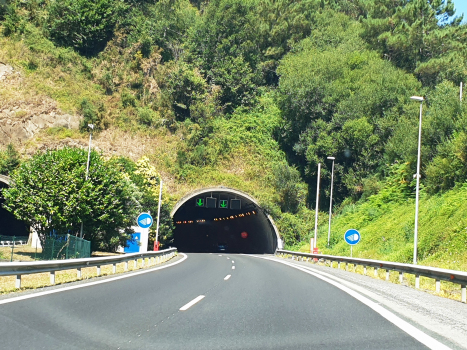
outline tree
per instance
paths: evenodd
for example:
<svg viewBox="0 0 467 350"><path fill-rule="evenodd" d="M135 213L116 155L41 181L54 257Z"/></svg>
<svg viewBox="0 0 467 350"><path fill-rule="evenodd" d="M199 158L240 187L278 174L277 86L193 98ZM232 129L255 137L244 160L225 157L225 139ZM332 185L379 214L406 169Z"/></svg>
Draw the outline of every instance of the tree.
<svg viewBox="0 0 467 350"><path fill-rule="evenodd" d="M385 144L395 129L410 95L421 86L413 77L395 68L389 62L382 60L375 51L371 51L360 37L362 26L345 15L331 11L326 11L315 17L316 28L310 37L300 42L293 51L282 59L278 69L280 76L278 92L278 102L284 118L280 131L280 141L292 161L299 169L309 185L313 187L316 182L317 165L331 155L336 157L336 176L341 180L335 183L344 184L344 188L336 187L336 200L349 194L360 195L363 188L363 179L384 166L383 157L385 150ZM330 172L323 168L323 186L330 182Z"/></svg>
<svg viewBox="0 0 467 350"><path fill-rule="evenodd" d="M85 181L85 173L87 158L87 150L75 148L64 148L60 150L53 150L37 153L28 161L22 163L20 167L11 174L12 181L10 188L2 190L5 200L5 208L36 230L43 245L47 236L52 233L78 235L83 221L84 233L84 238L90 240L92 250L114 251L119 245L125 245L139 207L140 194L130 179L106 162L101 155L95 151L91 151L89 178Z"/></svg>
<svg viewBox="0 0 467 350"><path fill-rule="evenodd" d="M465 53L467 46L467 27L460 24L463 16L453 18L455 13L453 0L384 0L361 2L361 9L364 14L362 21L365 29L362 35L371 45L375 49L379 50L386 59L391 61L398 67L403 68L410 72L415 72L424 84L433 86L446 78L458 83L465 77L464 67Z"/></svg>
<svg viewBox="0 0 467 350"><path fill-rule="evenodd" d="M159 195L159 187L161 179L160 175L152 165L147 157L143 157L135 163L127 158L121 157L110 159L111 165L128 174L132 182L137 186L141 196L140 200L141 210L146 212L149 211L156 221L157 211L158 213ZM161 244L161 247L168 246L173 242L173 233L174 227L172 218L170 215L170 207L165 194L162 199L159 231L159 235L158 239ZM156 224L151 226L149 234L149 247L155 241L156 229Z"/></svg>
<svg viewBox="0 0 467 350"><path fill-rule="evenodd" d="M47 26L51 39L55 41L58 45L74 48L83 54L92 55L102 50L105 45L112 35L114 28L127 6L122 0L64 0L50 2Z"/></svg>
<svg viewBox="0 0 467 350"><path fill-rule="evenodd" d="M2 152L0 152L0 174L7 175L20 165L20 157L18 152L14 147L12 143L8 144L6 150Z"/></svg>

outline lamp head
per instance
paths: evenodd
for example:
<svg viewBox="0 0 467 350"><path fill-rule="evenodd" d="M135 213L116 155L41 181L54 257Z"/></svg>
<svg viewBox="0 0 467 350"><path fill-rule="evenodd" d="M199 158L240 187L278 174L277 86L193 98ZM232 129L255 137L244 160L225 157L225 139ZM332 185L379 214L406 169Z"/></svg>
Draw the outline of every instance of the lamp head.
<svg viewBox="0 0 467 350"><path fill-rule="evenodd" d="M422 102L424 101L424 98L419 96L414 96L410 97L410 99L415 101Z"/></svg>
<svg viewBox="0 0 467 350"><path fill-rule="evenodd" d="M327 157L328 160L335 160L335 157Z"/></svg>
<svg viewBox="0 0 467 350"><path fill-rule="evenodd" d="M94 124L88 124L88 127L92 129L93 131L94 127Z"/></svg>

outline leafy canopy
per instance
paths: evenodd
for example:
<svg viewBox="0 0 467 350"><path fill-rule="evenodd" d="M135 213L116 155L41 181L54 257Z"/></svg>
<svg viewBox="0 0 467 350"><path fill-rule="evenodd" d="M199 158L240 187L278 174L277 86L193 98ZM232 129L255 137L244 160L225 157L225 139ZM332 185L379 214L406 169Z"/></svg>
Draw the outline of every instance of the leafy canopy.
<svg viewBox="0 0 467 350"><path fill-rule="evenodd" d="M101 155L94 151L91 152L89 178L85 181L87 154L86 150L75 148L64 148L60 150L51 150L37 153L28 161L22 163L20 167L11 174L12 182L10 188L2 190L5 201L4 207L11 212L19 219L24 221L36 230L42 243L50 233L79 235L82 221L84 229L84 238L90 240L93 250L99 249L109 251L115 250L117 246L126 244L128 234L138 211L140 195L135 185L125 176L103 159Z"/></svg>

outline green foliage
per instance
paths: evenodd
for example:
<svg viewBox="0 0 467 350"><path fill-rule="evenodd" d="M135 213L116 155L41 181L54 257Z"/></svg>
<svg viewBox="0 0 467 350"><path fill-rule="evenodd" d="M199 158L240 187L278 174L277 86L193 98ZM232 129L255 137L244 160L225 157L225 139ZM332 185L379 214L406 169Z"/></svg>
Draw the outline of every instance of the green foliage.
<svg viewBox="0 0 467 350"><path fill-rule="evenodd" d="M51 39L59 45L74 48L84 55L92 55L102 50L105 45L112 35L115 26L120 16L124 13L126 6L122 0L64 0L50 2L48 9L47 30Z"/></svg>
<svg viewBox="0 0 467 350"><path fill-rule="evenodd" d="M306 188L302 182L299 171L295 168L291 167L286 164L279 164L274 167L274 174L275 178L274 185L279 195L280 199L279 204L281 207L282 212L289 212L294 214L298 212L299 207L304 205L307 194Z"/></svg>
<svg viewBox="0 0 467 350"><path fill-rule="evenodd" d="M350 206L333 217L331 235L331 241L336 243L327 249L327 223L323 223L319 226L318 237L318 247L325 254L349 256L350 252L349 246L343 239L344 232L350 228L358 229L362 236L361 242L353 248L353 257L411 263L413 258L414 214L415 204L413 198L406 201L395 201L384 203L378 209L372 204L365 202ZM467 267L467 256L465 252L465 243L467 239L467 221L464 214L467 207L465 199L467 188L465 184L454 190L448 191L442 195L421 198L419 217L418 254L420 264L464 271ZM306 243L302 242L301 247L295 246L296 249L306 249Z"/></svg>
<svg viewBox="0 0 467 350"><path fill-rule="evenodd" d="M97 108L86 98L82 100L81 99L79 111L83 114L83 118L80 124L80 130L85 132L89 130L88 127L89 124L94 124L94 131L100 131L106 129L108 125L105 116L105 108L103 104L99 102Z"/></svg>
<svg viewBox="0 0 467 350"><path fill-rule="evenodd" d="M93 250L113 251L120 245L125 245L134 218L138 210L139 195L134 184L108 163L95 151L91 152L89 179L85 180L87 156L86 150L74 148L66 148L56 151L37 152L29 161L25 161L17 170L10 174L13 181L10 188L2 190L5 201L4 207L37 231L42 244L50 233L79 235L82 221L84 230L84 238L90 240Z"/></svg>
<svg viewBox="0 0 467 350"><path fill-rule="evenodd" d="M140 206L140 211L149 212L155 219L158 211L159 195L159 187L161 179L160 175L152 165L147 157L143 157L136 164L127 158L121 157L113 158L109 161L112 166L126 174L137 187L140 194L139 204ZM172 219L170 215L170 203L166 200L167 194L163 194L163 201L161 205L161 211L159 233L158 239L162 247L168 247L173 241L173 233L174 227ZM154 243L156 232L156 225L153 225L150 230L149 243L149 247Z"/></svg>
<svg viewBox="0 0 467 350"><path fill-rule="evenodd" d="M0 174L7 175L8 175L19 166L20 162L20 156L18 152L15 148L13 144L9 143L4 151L0 151Z"/></svg>
<svg viewBox="0 0 467 350"><path fill-rule="evenodd" d="M299 168L309 184L315 184L317 164L331 155L336 157L336 172L337 182L346 185L337 188L336 194L339 201L348 194L360 196L363 186L363 179L370 173L377 171L382 167L386 141L398 123L398 117L411 94L419 88L419 84L410 76L392 67L390 63L382 60L373 52L366 49L366 45L359 37L362 30L361 26L344 15L327 11L315 18L319 29L314 31L309 39L305 39L295 51L289 54L282 60L278 70L280 74L278 102L284 117L284 122L281 128L281 144ZM325 185L329 180L329 171L324 171Z"/></svg>
<svg viewBox="0 0 467 350"><path fill-rule="evenodd" d="M365 30L362 36L371 44L374 49L378 49L383 55L397 66L405 69L410 72L415 72L423 83L427 85L434 85L444 79L449 79L458 83L465 77L464 66L466 42L465 35L467 28L460 24L462 17L452 19L454 12L454 4L452 0L441 0L427 1L423 0L399 1L386 0L381 2L374 1L362 2L363 23Z"/></svg>

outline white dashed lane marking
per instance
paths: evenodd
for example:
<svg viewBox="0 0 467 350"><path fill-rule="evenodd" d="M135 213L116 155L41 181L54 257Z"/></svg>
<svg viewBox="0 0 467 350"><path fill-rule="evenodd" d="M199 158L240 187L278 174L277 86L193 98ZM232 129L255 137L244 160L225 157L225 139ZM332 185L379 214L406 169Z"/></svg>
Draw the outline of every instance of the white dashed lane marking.
<svg viewBox="0 0 467 350"><path fill-rule="evenodd" d="M188 303L183 306L178 310L183 311L185 311L195 304L197 303L205 297L204 295L200 295Z"/></svg>

